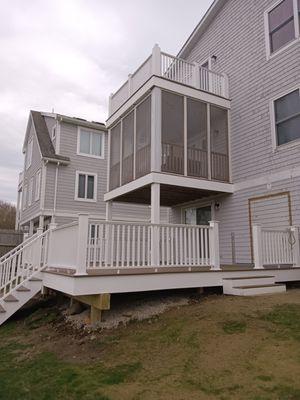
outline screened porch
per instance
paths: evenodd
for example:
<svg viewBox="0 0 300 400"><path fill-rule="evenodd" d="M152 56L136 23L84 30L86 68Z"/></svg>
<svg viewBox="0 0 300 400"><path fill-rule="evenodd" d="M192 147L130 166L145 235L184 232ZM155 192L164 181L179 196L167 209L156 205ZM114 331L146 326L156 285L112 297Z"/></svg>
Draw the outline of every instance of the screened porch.
<svg viewBox="0 0 300 400"><path fill-rule="evenodd" d="M221 182L230 182L229 154L228 109L192 97L155 87L141 100L131 108L129 112L119 119L117 123L110 128L109 152L110 156L109 171L109 191L116 189L152 172L166 173L183 177L188 177Z"/></svg>

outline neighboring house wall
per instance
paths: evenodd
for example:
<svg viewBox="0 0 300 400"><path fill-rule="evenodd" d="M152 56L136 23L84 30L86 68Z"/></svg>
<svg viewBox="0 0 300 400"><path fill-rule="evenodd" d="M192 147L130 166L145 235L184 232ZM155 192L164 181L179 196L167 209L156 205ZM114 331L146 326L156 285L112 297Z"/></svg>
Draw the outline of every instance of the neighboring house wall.
<svg viewBox="0 0 300 400"><path fill-rule="evenodd" d="M293 167L300 164L299 154L300 146L298 142L274 150L272 146L272 127L270 111L270 100L288 91L292 91L300 82L300 44L299 40L267 61L264 19L264 11L277 1L271 0L250 0L247 4L242 0L228 0L223 8L215 18L186 58L200 63L209 56L216 55L216 62L212 62L212 70L228 73L231 103L231 116L230 123L232 180L235 185L235 194L212 198L220 203L219 210L213 209L212 217L220 222L220 249L221 263L251 263L251 246L249 208L249 199L259 196L267 196L278 193L289 191L291 198L291 215L293 224L300 224L300 177L293 177ZM270 196L264 205L264 212L257 212L253 222L259 222L265 226L280 227L289 225L286 216L286 199ZM181 208L172 209L171 222L184 222ZM274 171L291 169L290 178L279 181ZM260 176L267 176L263 185L254 180ZM198 206L207 204L207 200L203 202L198 201ZM239 188L239 183L244 184L245 189ZM268 176L272 171L274 175L269 180Z"/></svg>
<svg viewBox="0 0 300 400"><path fill-rule="evenodd" d="M39 194L39 200L35 200L36 186L36 175L38 170L41 170L42 166L42 159L33 125L31 124L27 143L32 138L33 142L32 155L32 159L31 164L27 170L25 165L24 167L23 194L25 185L27 188L27 196L22 196L21 215L20 222L21 224L31 219L33 215L35 215L39 212L40 208L40 201L41 197ZM28 200L29 198L29 192L30 182L33 178L32 201L30 206ZM42 180L42 176L40 179Z"/></svg>

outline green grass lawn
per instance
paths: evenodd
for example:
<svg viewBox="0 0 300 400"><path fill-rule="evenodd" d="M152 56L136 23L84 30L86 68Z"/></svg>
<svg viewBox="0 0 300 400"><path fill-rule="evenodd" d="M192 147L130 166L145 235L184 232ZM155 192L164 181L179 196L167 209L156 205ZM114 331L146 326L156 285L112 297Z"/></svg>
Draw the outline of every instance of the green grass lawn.
<svg viewBox="0 0 300 400"><path fill-rule="evenodd" d="M300 400L300 289L292 289L287 294L250 298L227 297L219 295L211 295L185 306L175 308L151 320L131 323L115 330L89 334L74 331L63 323L55 306L40 308L23 318L9 322L0 327L0 399L7 400L82 400L172 400L215 399L226 400Z"/></svg>

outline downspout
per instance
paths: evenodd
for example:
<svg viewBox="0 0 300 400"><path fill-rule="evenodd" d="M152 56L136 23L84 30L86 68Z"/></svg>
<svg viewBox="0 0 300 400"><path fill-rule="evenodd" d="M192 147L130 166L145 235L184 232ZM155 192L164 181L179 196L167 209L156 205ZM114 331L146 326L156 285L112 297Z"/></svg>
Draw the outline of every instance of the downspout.
<svg viewBox="0 0 300 400"><path fill-rule="evenodd" d="M54 198L53 206L52 221L50 222L55 223L55 218L57 203L57 193L58 179L58 175L59 167L60 163L59 162L56 164L55 181Z"/></svg>

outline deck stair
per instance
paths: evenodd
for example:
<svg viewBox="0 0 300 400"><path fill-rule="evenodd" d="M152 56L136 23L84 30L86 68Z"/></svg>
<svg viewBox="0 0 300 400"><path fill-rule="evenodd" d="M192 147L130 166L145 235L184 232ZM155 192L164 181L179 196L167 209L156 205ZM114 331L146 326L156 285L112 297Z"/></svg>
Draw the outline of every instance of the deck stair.
<svg viewBox="0 0 300 400"><path fill-rule="evenodd" d="M228 295L245 296L251 296L269 294L286 292L286 284L276 284L274 276L264 275L266 276L255 276L224 278L223 281L223 293Z"/></svg>
<svg viewBox="0 0 300 400"><path fill-rule="evenodd" d="M0 259L0 326L11 316L38 293L41 291L43 282L41 273L46 264L48 248L49 234L49 230L43 233L35 236L24 242Z"/></svg>

